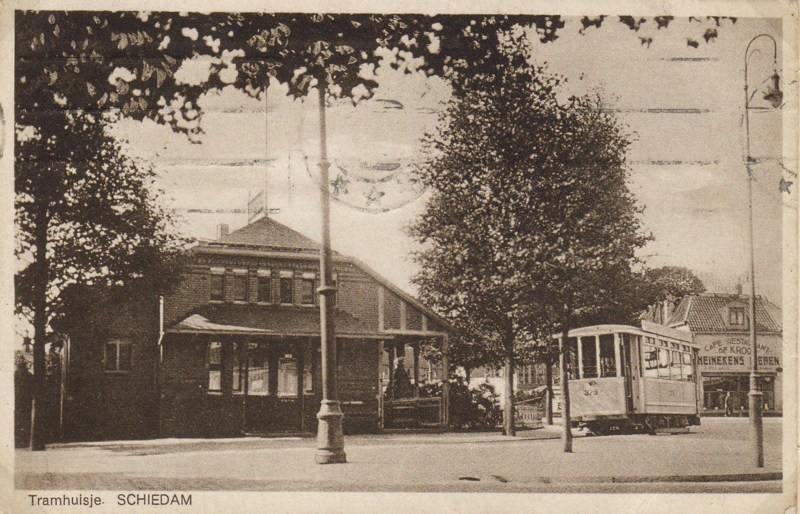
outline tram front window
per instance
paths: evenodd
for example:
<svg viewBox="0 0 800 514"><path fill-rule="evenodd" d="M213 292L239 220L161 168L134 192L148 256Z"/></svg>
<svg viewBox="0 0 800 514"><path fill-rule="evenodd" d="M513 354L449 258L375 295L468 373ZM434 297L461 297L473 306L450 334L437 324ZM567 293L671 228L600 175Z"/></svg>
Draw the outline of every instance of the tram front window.
<svg viewBox="0 0 800 514"><path fill-rule="evenodd" d="M582 378L598 378L597 359L597 354L595 337L582 337L580 341L581 342L582 360Z"/></svg>
<svg viewBox="0 0 800 514"><path fill-rule="evenodd" d="M600 348L600 355L601 377L616 377L616 364L614 344L614 334L607 334L599 336Z"/></svg>
<svg viewBox="0 0 800 514"><path fill-rule="evenodd" d="M569 378L574 380L579 378L579 365L578 361L577 340L576 338L568 338L569 361L569 365L567 369Z"/></svg>

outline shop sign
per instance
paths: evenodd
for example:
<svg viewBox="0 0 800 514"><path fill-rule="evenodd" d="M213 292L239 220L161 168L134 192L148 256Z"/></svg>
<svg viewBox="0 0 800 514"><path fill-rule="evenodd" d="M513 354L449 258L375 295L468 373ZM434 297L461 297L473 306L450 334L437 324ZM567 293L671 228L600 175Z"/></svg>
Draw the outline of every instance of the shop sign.
<svg viewBox="0 0 800 514"><path fill-rule="evenodd" d="M751 346L749 338L737 336L721 336L699 341L700 349L698 362L700 371L709 372L745 372L750 370L752 366ZM781 342L779 338L770 337L757 340L758 354L758 365L759 371L773 372L780 371L781 365Z"/></svg>

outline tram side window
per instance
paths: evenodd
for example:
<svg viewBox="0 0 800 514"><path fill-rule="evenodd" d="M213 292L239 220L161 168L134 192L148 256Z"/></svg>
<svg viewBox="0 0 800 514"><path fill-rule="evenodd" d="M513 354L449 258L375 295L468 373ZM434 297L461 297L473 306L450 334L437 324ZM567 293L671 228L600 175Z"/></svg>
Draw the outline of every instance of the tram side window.
<svg viewBox="0 0 800 514"><path fill-rule="evenodd" d="M670 379L670 359L669 350L662 348L658 348L658 377Z"/></svg>
<svg viewBox="0 0 800 514"><path fill-rule="evenodd" d="M643 370L644 370L643 375L646 378L658 378L658 349L650 345L644 344L642 345L643 351L643 359L644 363Z"/></svg>
<svg viewBox="0 0 800 514"><path fill-rule="evenodd" d="M682 380L682 365L681 354L679 351L673 350L671 352L671 360L670 375L672 380Z"/></svg>
<svg viewBox="0 0 800 514"><path fill-rule="evenodd" d="M610 334L600 335L600 353L601 377L616 377L616 366L614 342L614 335Z"/></svg>
<svg viewBox="0 0 800 514"><path fill-rule="evenodd" d="M583 337L581 339L582 361L583 373L581 378L598 378L597 359L597 354L595 338L593 337Z"/></svg>
<svg viewBox="0 0 800 514"><path fill-rule="evenodd" d="M690 381L694 381L694 375L692 362L692 358L690 353L682 353L682 369L683 367L682 375L685 380Z"/></svg>

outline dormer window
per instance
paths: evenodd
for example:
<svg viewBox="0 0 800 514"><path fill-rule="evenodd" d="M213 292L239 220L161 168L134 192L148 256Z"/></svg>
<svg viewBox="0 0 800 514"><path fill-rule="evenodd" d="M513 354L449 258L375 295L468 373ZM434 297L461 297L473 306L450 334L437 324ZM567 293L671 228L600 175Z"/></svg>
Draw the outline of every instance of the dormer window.
<svg viewBox="0 0 800 514"><path fill-rule="evenodd" d="M729 307L729 324L732 326L745 326L746 322L745 315L745 311L744 307Z"/></svg>

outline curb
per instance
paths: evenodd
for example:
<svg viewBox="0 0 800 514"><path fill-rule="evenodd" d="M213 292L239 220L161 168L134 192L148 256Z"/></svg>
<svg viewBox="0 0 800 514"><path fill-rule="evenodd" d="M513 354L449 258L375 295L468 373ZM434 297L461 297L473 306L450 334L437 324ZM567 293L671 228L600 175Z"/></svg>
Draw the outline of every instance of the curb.
<svg viewBox="0 0 800 514"><path fill-rule="evenodd" d="M760 473L722 474L679 475L645 476L597 476L575 477L538 477L522 483L563 484L615 483L654 483L677 482L740 482L763 481L777 481L783 478L782 472L762 472Z"/></svg>

